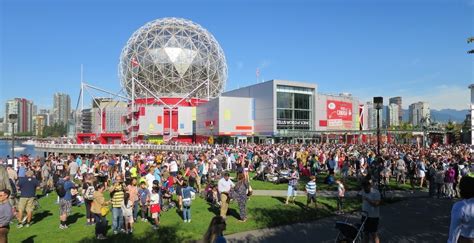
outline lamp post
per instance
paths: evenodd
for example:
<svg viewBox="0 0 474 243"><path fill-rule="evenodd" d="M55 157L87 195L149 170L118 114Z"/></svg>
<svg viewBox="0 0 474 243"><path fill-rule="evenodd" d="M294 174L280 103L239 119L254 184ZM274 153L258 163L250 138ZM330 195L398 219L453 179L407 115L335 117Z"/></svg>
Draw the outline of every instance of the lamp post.
<svg viewBox="0 0 474 243"><path fill-rule="evenodd" d="M15 126L14 126L18 119L18 115L16 114L9 114L8 118L10 123L12 124L12 143L11 149L12 155L12 163L14 167L15 168L16 168L14 164L15 164L14 159L14 153L15 139L14 134Z"/></svg>
<svg viewBox="0 0 474 243"><path fill-rule="evenodd" d="M383 109L383 97L374 97L373 100L374 105L376 110L377 110L377 148L377 155L380 156L380 110Z"/></svg>

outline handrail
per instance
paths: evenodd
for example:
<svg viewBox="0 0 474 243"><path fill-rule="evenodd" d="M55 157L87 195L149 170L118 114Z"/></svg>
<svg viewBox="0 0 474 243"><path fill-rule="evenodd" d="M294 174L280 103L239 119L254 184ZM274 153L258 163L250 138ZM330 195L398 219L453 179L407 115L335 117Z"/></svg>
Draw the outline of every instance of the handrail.
<svg viewBox="0 0 474 243"><path fill-rule="evenodd" d="M143 144L56 144L42 143L35 144L35 148L52 149L83 149L106 150L124 150L124 149L141 151L139 150L151 150L174 151L195 151L204 150L208 148L208 146L184 145L165 145Z"/></svg>

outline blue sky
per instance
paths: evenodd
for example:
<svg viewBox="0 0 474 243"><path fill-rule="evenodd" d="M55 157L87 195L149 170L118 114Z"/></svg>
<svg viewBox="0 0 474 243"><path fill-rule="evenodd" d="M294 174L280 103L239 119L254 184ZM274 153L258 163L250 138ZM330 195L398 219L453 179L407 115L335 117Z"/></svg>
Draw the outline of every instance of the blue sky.
<svg viewBox="0 0 474 243"><path fill-rule="evenodd" d="M148 21L164 17L182 17L192 20L210 31L222 46L226 56L229 72L226 90L256 83L255 70L260 68L260 79L282 79L317 83L320 92L329 93L349 92L363 101L369 100L374 96L403 96L404 107L418 100L428 101L434 109L444 108L467 109L470 95L467 87L473 80L473 56L466 53L469 48L474 49L474 44L466 44L467 37L474 36L474 0L352 1L249 1L99 1L8 1L1 1L0 10L1 47L0 52L0 111L3 116L5 100L15 97L24 97L33 100L40 108L51 107L54 92L70 93L73 109L76 105L80 84L80 65L84 64L84 78L86 82L112 91L120 90L117 67L121 50L133 32Z"/></svg>

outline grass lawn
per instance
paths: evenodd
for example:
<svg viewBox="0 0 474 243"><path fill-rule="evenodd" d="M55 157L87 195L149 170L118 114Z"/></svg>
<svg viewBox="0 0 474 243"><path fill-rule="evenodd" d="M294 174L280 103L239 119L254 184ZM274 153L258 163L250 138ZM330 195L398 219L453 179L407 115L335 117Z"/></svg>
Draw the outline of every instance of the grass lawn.
<svg viewBox="0 0 474 243"><path fill-rule="evenodd" d="M255 180L251 180L251 185L254 190L287 190L288 186L287 183L277 184L265 181ZM337 190L337 185L330 185L323 183L327 176L326 172L318 174L316 179L318 190ZM360 184L355 178L348 178L344 183L346 191L359 190L361 189ZM397 185L397 184L394 178L390 178L389 186L389 190L411 190L410 183ZM306 184L310 178L305 177L301 177L298 184L298 189L304 190ZM255 172L250 172L249 174L250 178L254 178ZM336 174L336 179L342 179L342 177ZM235 177L235 173L230 175Z"/></svg>
<svg viewBox="0 0 474 243"><path fill-rule="evenodd" d="M248 203L249 220L245 223L238 222L238 208L235 202L231 203L228 219L226 234L227 234L274 226L314 220L331 215L336 205L336 200L332 198L318 198L318 204L317 209L305 209L306 197L298 197L295 205L283 205L285 198L279 197L252 196ZM9 235L10 242L94 242L94 226L85 226L85 207L73 207L72 214L69 218L70 229L64 230L59 229L59 211L58 206L55 202L56 196L53 192L49 196L39 200L41 207L34 213L33 224L28 228L17 229L13 223ZM153 232L149 223L139 222L135 224L133 235L122 235L112 236L109 228L108 242L182 242L188 240L201 239L207 228L211 218L219 212L217 208L212 207L201 198L197 198L192 204L192 223L183 223L180 215L175 209L162 213L160 229ZM356 199L345 199L345 211L352 211L360 208L360 201ZM110 225L111 214L108 215Z"/></svg>

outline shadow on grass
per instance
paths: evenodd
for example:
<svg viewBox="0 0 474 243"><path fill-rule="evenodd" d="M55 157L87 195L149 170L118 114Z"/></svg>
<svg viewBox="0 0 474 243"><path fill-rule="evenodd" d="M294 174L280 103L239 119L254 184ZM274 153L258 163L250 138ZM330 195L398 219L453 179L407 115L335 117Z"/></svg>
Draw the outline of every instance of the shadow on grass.
<svg viewBox="0 0 474 243"><path fill-rule="evenodd" d="M272 198L277 200L281 202L284 205L286 202L286 198L284 197L272 196ZM305 204L301 202L297 201L296 201L293 203L302 209L307 209ZM291 199L290 197L290 202L289 202L291 205L292 201L291 203Z"/></svg>
<svg viewBox="0 0 474 243"><path fill-rule="evenodd" d="M72 215L68 216L67 220L68 224L73 224L77 222L78 220L79 219L85 217L85 215L81 213L75 213Z"/></svg>
<svg viewBox="0 0 474 243"><path fill-rule="evenodd" d="M34 243L34 241L35 243L34 238L38 236L36 235L32 235L34 236L31 236L21 242L24 243Z"/></svg>
<svg viewBox="0 0 474 243"><path fill-rule="evenodd" d="M33 214L32 223L37 223L44 219L45 218L49 216L54 215L48 210L44 210L46 211L41 211L43 212Z"/></svg>
<svg viewBox="0 0 474 243"><path fill-rule="evenodd" d="M154 230L150 229L140 235L128 234L108 235L108 239L103 241L95 240L97 239L93 236L78 241L79 243L102 242L156 242L175 243L186 242L185 237L177 234L178 228L178 224L172 226L160 226L158 230Z"/></svg>

